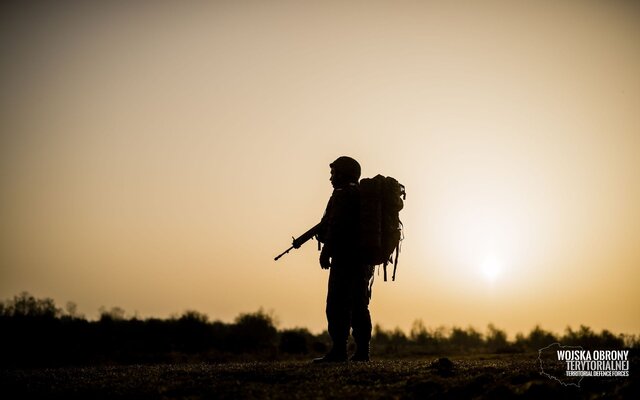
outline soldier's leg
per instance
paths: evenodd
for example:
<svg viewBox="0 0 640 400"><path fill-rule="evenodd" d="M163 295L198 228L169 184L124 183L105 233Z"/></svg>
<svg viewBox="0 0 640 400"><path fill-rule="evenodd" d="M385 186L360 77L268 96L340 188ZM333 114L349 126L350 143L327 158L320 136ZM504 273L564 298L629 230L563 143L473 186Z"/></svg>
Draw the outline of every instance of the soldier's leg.
<svg viewBox="0 0 640 400"><path fill-rule="evenodd" d="M352 320L353 336L357 347L356 352L352 358L353 361L369 361L369 348L372 330L372 326L370 314L368 306L370 298L369 287L369 283L372 276L372 271L370 267L362 267L362 271L354 277L352 285Z"/></svg>
<svg viewBox="0 0 640 400"><path fill-rule="evenodd" d="M313 360L317 362L332 361L346 361L347 357L347 343L349 332L350 313L349 304L349 293L350 287L348 277L345 270L337 265L332 265L330 270L326 308L326 313L328 324L328 331L332 341L332 349L326 356L321 359Z"/></svg>

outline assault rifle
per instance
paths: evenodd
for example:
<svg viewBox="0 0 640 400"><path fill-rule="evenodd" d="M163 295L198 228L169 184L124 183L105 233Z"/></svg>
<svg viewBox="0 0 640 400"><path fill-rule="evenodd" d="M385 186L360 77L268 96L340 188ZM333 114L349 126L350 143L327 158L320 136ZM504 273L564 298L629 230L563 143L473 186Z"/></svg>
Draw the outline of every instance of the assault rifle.
<svg viewBox="0 0 640 400"><path fill-rule="evenodd" d="M319 223L313 227L303 234L297 238L293 238L292 246L274 258L275 262L280 258L286 254L291 250L295 248L296 249L300 248L303 244L317 235L320 225Z"/></svg>

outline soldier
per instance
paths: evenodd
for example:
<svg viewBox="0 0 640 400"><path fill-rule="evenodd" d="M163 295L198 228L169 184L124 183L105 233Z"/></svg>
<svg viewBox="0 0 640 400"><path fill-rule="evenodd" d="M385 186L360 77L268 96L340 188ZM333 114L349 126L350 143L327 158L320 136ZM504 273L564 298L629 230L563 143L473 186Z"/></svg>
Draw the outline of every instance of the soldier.
<svg viewBox="0 0 640 400"><path fill-rule="evenodd" d="M326 312L328 323L328 331L332 341L332 348L324 357L313 360L315 362L347 362L347 342L351 328L357 348L350 361L370 361L369 348L372 326L368 307L370 295L369 282L373 274L373 267L364 263L360 248L360 202L358 181L360 177L361 168L358 162L350 157L342 156L330 164L331 172L330 180L334 189L319 227L318 238L324 245L320 257L321 268L330 270L328 285Z"/></svg>

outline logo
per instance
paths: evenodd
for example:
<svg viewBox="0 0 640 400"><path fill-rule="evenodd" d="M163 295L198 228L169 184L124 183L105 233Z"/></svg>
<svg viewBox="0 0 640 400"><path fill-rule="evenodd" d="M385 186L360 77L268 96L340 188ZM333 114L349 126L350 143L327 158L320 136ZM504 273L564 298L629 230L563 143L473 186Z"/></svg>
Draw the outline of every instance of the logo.
<svg viewBox="0 0 640 400"><path fill-rule="evenodd" d="M565 386L574 386L579 387L583 377L629 377L629 350L585 350L580 346L564 346L559 343L555 343L539 350L538 361L543 375L560 383Z"/></svg>

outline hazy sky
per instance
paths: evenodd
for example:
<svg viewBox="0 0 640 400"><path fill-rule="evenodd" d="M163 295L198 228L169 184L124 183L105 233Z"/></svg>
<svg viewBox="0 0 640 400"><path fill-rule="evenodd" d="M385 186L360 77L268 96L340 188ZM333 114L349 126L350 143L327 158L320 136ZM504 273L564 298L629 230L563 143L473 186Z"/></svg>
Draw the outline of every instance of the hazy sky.
<svg viewBox="0 0 640 400"><path fill-rule="evenodd" d="M640 5L631 1L413 1L301 2L295 1L145 2L135 5L69 3L0 7L0 299L7 299L25 289L38 297L51 297L60 305L73 300L87 317L96 317L99 307L119 306L142 317L165 317L191 308L225 321L260 307L276 312L282 327L305 326L317 332L325 328L326 271L320 269L315 241L275 262L272 258L289 245L291 239L319 221L331 191L328 164L342 154L359 159L365 176L392 175L406 185L408 196L401 216L406 230L396 282L375 281L371 307L374 323L407 330L418 317L428 326L449 325L484 327L490 322L512 333L530 330L536 323L556 332L581 324L628 333L640 333Z"/></svg>

